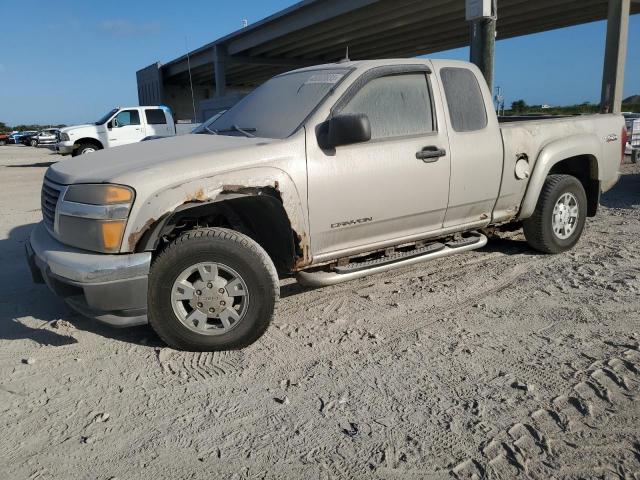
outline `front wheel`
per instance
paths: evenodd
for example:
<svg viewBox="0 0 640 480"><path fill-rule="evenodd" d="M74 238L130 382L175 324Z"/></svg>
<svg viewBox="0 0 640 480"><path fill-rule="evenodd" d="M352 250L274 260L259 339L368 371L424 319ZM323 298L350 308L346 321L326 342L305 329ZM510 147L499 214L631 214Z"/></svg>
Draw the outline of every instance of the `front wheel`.
<svg viewBox="0 0 640 480"><path fill-rule="evenodd" d="M37 140L34 139L30 141L31 148L32 147L37 147L38 143Z"/></svg>
<svg viewBox="0 0 640 480"><path fill-rule="evenodd" d="M578 179L569 175L556 174L547 176L541 192L534 212L531 217L523 220L523 228L526 240L535 249L545 253L560 253L571 249L578 241L584 228L587 212L587 200L584 188Z"/></svg>
<svg viewBox="0 0 640 480"><path fill-rule="evenodd" d="M219 228L201 228L184 233L159 254L152 265L149 277L148 302L149 323L159 336L171 347L191 351L211 351L243 348L255 342L267 329L272 319L279 296L279 281L275 267L265 251L252 239L235 231Z"/></svg>
<svg viewBox="0 0 640 480"><path fill-rule="evenodd" d="M73 156L77 156L89 153L93 153L99 149L94 145L90 143L82 143L77 146L78 147L73 150L72 155Z"/></svg>

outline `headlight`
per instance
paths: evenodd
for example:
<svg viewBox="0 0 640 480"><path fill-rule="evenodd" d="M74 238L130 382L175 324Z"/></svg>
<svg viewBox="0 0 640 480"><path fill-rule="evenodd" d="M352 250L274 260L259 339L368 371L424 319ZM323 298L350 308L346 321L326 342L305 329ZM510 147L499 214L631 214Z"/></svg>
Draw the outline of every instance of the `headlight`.
<svg viewBox="0 0 640 480"><path fill-rule="evenodd" d="M66 133L60 133L60 140L63 141L69 141L70 139L69 135Z"/></svg>
<svg viewBox="0 0 640 480"><path fill-rule="evenodd" d="M134 191L129 187L117 185L97 184L79 184L69 186L58 204L55 230L60 240L69 245L88 250L106 253L117 253L120 249L125 228L134 197Z"/></svg>

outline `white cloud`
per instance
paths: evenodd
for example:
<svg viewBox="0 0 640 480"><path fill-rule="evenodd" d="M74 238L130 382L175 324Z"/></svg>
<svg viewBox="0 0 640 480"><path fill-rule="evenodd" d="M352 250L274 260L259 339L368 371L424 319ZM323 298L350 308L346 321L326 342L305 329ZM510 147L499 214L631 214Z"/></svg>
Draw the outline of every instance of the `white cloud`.
<svg viewBox="0 0 640 480"><path fill-rule="evenodd" d="M136 23L126 19L115 19L111 20L105 20L99 23L99 28L103 31L115 36L140 36L156 34L160 32L160 24L156 22L142 23Z"/></svg>

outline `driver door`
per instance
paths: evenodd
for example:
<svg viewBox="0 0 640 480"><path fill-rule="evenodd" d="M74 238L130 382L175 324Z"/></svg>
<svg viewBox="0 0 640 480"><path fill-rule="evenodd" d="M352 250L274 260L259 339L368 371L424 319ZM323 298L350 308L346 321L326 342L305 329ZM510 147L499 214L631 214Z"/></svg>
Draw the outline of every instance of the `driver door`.
<svg viewBox="0 0 640 480"><path fill-rule="evenodd" d="M343 114L365 114L371 123L371 141L338 147L331 151L324 150L318 146L313 129L308 131L308 182L309 214L313 253L315 259L331 259L383 246L396 244L442 228L448 202L450 167L449 147L446 131L440 130L436 119L441 117L441 108L431 95L429 72L417 65L408 65L401 74L396 66L392 70L380 68L365 73L333 108L332 116ZM439 155L426 159L420 152L437 151Z"/></svg>
<svg viewBox="0 0 640 480"><path fill-rule="evenodd" d="M138 142L145 137L144 129L140 121L140 116L138 110L133 109L129 110L122 110L109 122L108 137L109 147L113 147Z"/></svg>

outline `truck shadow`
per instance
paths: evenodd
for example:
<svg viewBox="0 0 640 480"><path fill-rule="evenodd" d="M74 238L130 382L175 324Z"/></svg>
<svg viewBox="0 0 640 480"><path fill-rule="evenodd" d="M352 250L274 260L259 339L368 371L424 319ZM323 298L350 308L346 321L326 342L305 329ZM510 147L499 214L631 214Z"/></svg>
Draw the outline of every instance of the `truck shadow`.
<svg viewBox="0 0 640 480"><path fill-rule="evenodd" d="M637 208L640 203L640 173L626 173L621 176L617 184L609 191L602 195L601 200L601 205L609 208L628 209Z"/></svg>
<svg viewBox="0 0 640 480"><path fill-rule="evenodd" d="M3 268L0 272L0 284L4 286L0 293L0 340L30 340L42 346L61 346L74 344L80 341L73 336L75 331L84 331L127 343L152 346L162 346L162 342L149 327L143 326L126 329L117 329L80 315L67 306L65 302L52 293L46 285L33 283L28 265L24 253L25 243L36 224L32 223L19 226L11 229L6 239L0 239L0 259L4 259Z"/></svg>

